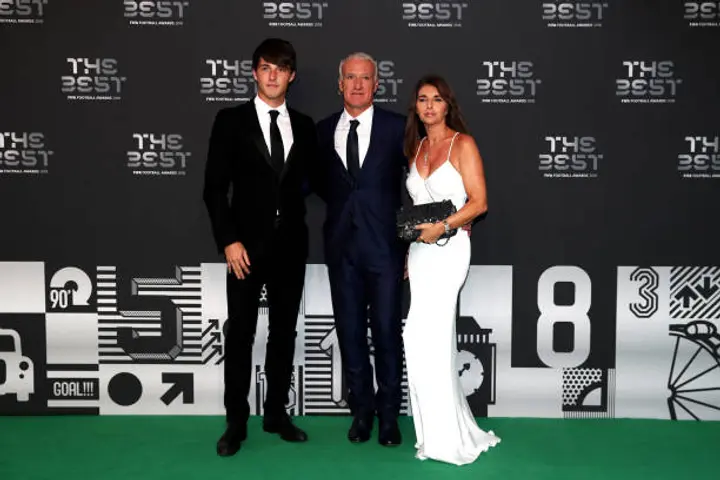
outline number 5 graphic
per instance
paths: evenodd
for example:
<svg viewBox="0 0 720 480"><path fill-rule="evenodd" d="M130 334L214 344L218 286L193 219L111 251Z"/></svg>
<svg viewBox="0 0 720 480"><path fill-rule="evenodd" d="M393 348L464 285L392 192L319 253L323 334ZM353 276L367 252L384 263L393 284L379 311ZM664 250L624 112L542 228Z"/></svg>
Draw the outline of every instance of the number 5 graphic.
<svg viewBox="0 0 720 480"><path fill-rule="evenodd" d="M125 321L132 322L133 318L139 323L148 319L154 324L159 320L160 326L160 336L141 335L138 329L130 327L117 327L117 339L118 347L134 360L146 363L167 363L177 358L183 349L183 335L182 312L165 293L158 291L149 294L147 290L141 294L138 288L143 284L156 286L167 285L180 285L180 279L143 279L133 278L130 283L131 296L126 298L123 307L127 308L129 303L135 309L131 311L119 309L119 313Z"/></svg>

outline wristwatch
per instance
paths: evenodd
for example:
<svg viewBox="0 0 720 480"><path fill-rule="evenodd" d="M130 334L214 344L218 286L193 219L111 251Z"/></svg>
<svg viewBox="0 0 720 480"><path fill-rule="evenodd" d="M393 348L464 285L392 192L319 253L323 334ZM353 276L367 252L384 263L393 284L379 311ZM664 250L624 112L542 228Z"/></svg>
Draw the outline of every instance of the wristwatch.
<svg viewBox="0 0 720 480"><path fill-rule="evenodd" d="M446 221L448 220L443 220L442 223L444 227L445 230L445 234L449 233L450 229L451 230L448 222Z"/></svg>

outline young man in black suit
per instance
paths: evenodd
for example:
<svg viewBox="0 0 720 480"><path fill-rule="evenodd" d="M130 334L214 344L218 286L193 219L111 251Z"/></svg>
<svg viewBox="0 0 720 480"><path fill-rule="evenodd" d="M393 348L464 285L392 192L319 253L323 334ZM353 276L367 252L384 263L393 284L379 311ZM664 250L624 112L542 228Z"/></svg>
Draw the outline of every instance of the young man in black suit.
<svg viewBox="0 0 720 480"><path fill-rule="evenodd" d="M285 409L292 376L298 312L303 287L308 247L308 232L305 220L305 202L308 166L316 152L316 134L313 119L288 107L285 102L286 93L296 74L296 54L290 42L272 38L261 43L253 54L253 73L257 86L257 97L252 101L219 111L215 119L210 137L203 196L210 218L213 235L219 251L224 253L228 268L227 283L228 329L225 341L224 394L227 428L217 444L217 455L228 456L236 454L247 435L247 422L250 412L248 400L252 365L252 354L261 288L266 284L269 306L269 330L265 364L267 394L264 405L263 429L278 434L288 442L305 442L307 434L293 424Z"/></svg>

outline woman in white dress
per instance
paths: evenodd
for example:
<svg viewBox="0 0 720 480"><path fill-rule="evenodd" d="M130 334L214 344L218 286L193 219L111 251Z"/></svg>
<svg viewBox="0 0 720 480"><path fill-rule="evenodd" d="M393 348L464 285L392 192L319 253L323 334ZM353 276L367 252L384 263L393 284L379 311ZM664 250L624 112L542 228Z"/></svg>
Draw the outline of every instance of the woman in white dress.
<svg viewBox="0 0 720 480"><path fill-rule="evenodd" d="M460 382L456 361L457 350L455 324L458 295L469 270L471 247L468 231L462 228L487 210L486 188L482 160L475 142L467 130L453 93L446 81L439 76L426 76L418 82L406 129L405 150L411 162L406 184L415 205L450 199L458 211L442 222L417 226L422 231L418 241L410 245L407 264L411 293L411 303L403 335L410 394L410 401L417 441L417 458L434 460L459 465L471 463L482 453L501 440L491 432L485 432L479 428L471 412ZM448 229L459 229L450 239L437 240Z"/></svg>

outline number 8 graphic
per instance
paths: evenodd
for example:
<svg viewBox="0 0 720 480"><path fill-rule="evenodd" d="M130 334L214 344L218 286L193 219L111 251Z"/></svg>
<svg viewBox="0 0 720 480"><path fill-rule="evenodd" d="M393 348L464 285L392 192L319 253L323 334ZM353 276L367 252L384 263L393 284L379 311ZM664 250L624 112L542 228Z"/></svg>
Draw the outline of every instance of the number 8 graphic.
<svg viewBox="0 0 720 480"><path fill-rule="evenodd" d="M591 281L586 272L576 266L556 266L548 269L541 275L538 281L538 292L537 302L540 313L537 325L537 352L541 361L551 368L571 368L580 366L588 359L590 352L591 328L590 319L588 315L591 304ZM571 323L574 327L574 349L570 352L557 352L553 350L554 328L557 323ZM554 301L554 293L555 285L559 282L568 282L573 284L575 288L574 303L570 305L556 305Z"/></svg>

